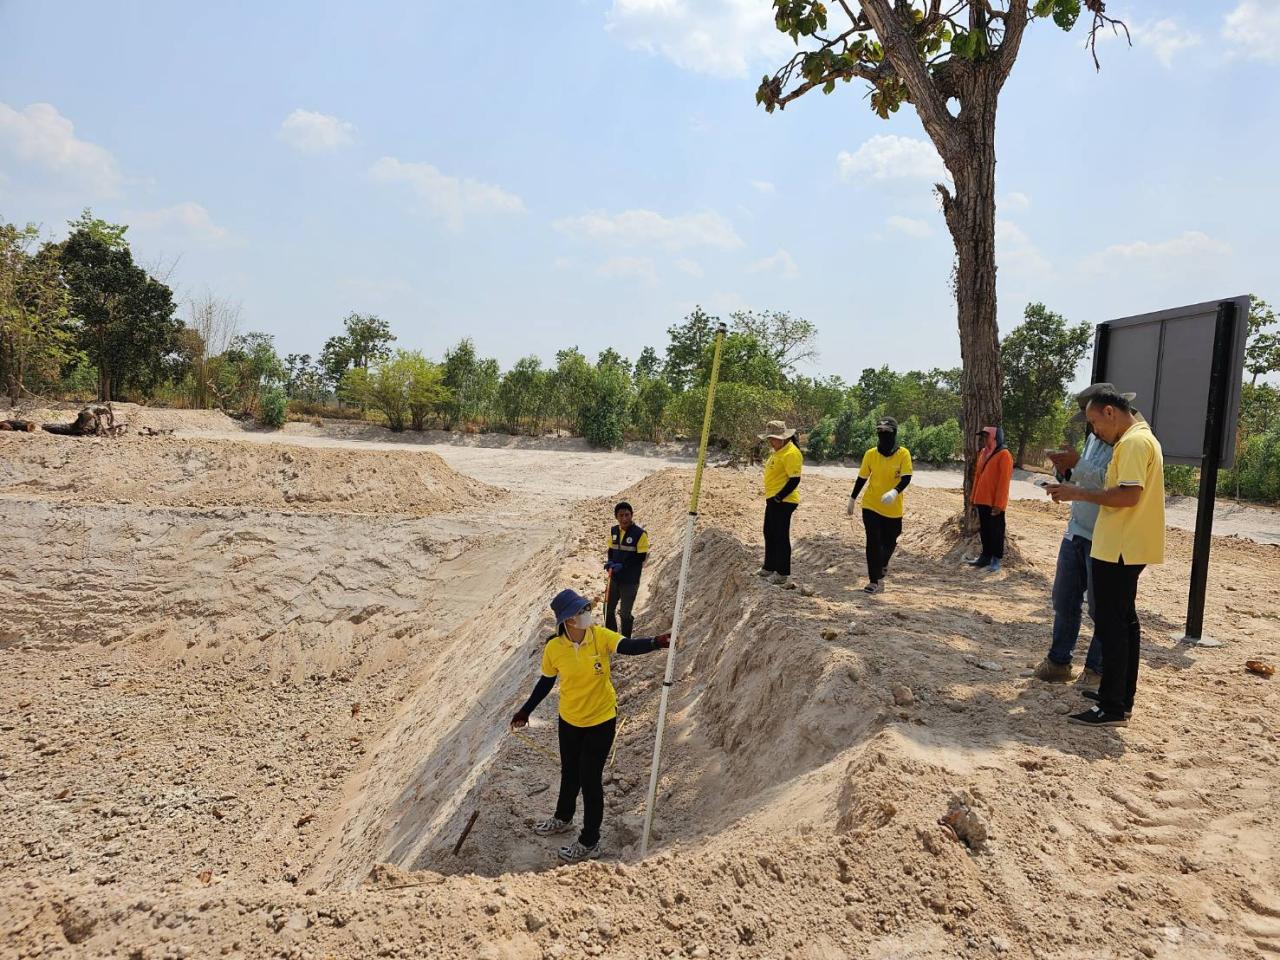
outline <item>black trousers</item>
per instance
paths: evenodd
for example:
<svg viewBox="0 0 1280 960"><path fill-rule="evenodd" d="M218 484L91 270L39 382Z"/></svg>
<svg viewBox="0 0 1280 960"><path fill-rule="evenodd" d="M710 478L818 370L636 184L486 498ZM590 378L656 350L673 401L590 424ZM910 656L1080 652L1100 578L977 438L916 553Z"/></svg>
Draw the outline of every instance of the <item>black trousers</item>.
<svg viewBox="0 0 1280 960"><path fill-rule="evenodd" d="M1004 553L1006 525L1006 512L1002 511L998 514L994 514L992 506L982 505L977 505L982 548L981 555L988 559L1003 559Z"/></svg>
<svg viewBox="0 0 1280 960"><path fill-rule="evenodd" d="M1122 556L1119 563L1091 559L1096 616L1095 632L1101 648L1102 664L1102 679L1099 690L1099 706L1106 712L1115 714L1132 709L1135 697L1140 655L1140 624L1136 609L1137 586L1144 565L1127 565Z"/></svg>
<svg viewBox="0 0 1280 960"><path fill-rule="evenodd" d="M623 636L631 637L634 625L632 611L640 583L621 584L611 580L606 608L606 629L619 631L617 613L621 618L621 632Z"/></svg>
<svg viewBox="0 0 1280 960"><path fill-rule="evenodd" d="M577 727L560 718L558 732L561 761L561 781L555 816L566 823L573 819L578 792L583 795L583 826L578 839L585 846L595 846L599 841L604 808L603 787L603 770L613 743L616 725L616 717L592 727Z"/></svg>
<svg viewBox="0 0 1280 960"><path fill-rule="evenodd" d="M888 564L896 548L897 541L902 531L903 518L890 518L868 509L862 509L862 515L864 524L868 578L875 583L881 580L885 574Z"/></svg>
<svg viewBox="0 0 1280 960"><path fill-rule="evenodd" d="M765 549L763 567L765 571L777 573L786 576L790 576L792 551L790 539L790 528L792 517L798 505L794 503L780 503L766 499L763 533L764 531Z"/></svg>

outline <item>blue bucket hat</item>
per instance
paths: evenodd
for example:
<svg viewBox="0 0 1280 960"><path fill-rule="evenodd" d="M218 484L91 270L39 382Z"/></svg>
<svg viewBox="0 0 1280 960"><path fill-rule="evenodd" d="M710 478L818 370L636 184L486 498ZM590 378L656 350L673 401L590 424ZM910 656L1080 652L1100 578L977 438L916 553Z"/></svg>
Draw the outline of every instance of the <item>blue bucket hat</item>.
<svg viewBox="0 0 1280 960"><path fill-rule="evenodd" d="M552 599L550 606L556 618L557 626L561 625L567 620L581 612L591 605L590 600L571 589L565 589L560 592Z"/></svg>

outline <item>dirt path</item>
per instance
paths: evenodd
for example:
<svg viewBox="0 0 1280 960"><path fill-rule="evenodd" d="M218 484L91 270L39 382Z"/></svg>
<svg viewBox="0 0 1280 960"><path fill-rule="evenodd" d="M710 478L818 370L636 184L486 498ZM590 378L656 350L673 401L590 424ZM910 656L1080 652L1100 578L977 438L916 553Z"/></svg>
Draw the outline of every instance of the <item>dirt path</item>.
<svg viewBox="0 0 1280 960"><path fill-rule="evenodd" d="M590 450L577 441L519 441L518 445L502 446L495 438L484 444L459 443L458 438L437 434L435 442L421 443L410 438L398 440L369 439L390 434L365 427L358 430L292 424L282 433L244 431L194 431L189 435L263 443L283 443L322 449L362 449L386 451L431 451L459 472L494 486L563 500L608 495L660 470L693 465L690 457L648 451L644 454ZM1238 537L1266 544L1280 544L1280 510L1220 498L1215 509L1214 536ZM960 490L964 480L959 470L919 468L913 481L920 488ZM1196 498L1170 497L1165 511L1168 526L1194 532L1197 506ZM843 480L852 488L857 468L829 465L806 465L807 474ZM1011 485L1011 499L1045 503L1047 495L1028 479L1015 479Z"/></svg>

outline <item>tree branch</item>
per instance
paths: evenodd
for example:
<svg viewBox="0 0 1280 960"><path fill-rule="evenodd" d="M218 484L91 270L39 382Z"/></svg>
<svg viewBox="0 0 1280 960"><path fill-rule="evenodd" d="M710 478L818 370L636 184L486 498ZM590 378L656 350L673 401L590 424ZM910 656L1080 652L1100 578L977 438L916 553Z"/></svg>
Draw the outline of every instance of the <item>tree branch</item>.
<svg viewBox="0 0 1280 960"><path fill-rule="evenodd" d="M953 159L960 153L957 126L917 50L916 42L891 7L889 0L862 0L862 11L884 45L886 57L909 91L923 124L944 160Z"/></svg>
<svg viewBox="0 0 1280 960"><path fill-rule="evenodd" d="M996 54L997 58L996 68L998 79L998 85L1002 86L1009 75L1018 54L1023 34L1029 18L1028 11L1028 0L1012 0L1004 20L1004 33Z"/></svg>
<svg viewBox="0 0 1280 960"><path fill-rule="evenodd" d="M1103 27L1110 26L1114 34L1123 29L1127 43L1132 47L1132 39L1126 24L1121 20L1106 15L1105 11L1106 5L1104 0L1084 0L1085 6L1093 16L1093 23L1090 30L1087 45L1090 50L1096 70L1100 71L1100 63L1096 50L1097 34Z"/></svg>

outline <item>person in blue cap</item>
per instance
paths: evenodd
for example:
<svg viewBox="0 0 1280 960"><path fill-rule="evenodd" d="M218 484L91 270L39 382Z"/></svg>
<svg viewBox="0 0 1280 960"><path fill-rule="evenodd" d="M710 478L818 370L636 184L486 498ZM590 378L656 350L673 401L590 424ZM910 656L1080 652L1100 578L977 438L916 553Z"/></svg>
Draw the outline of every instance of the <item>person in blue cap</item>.
<svg viewBox="0 0 1280 960"><path fill-rule="evenodd" d="M572 827L579 792L583 799L583 825L576 842L558 849L559 859L572 863L598 857L603 810L603 771L613 743L617 716L617 695L611 681L610 660L611 654L638 655L669 647L670 633L651 638L625 638L617 632L594 624L590 600L567 588L553 597L550 606L556 618L557 633L546 642L541 661L541 674L529 698L510 720L512 730L526 726L533 711L552 689L557 678L561 679L558 732L561 769L559 796L553 816L534 825L534 833L544 836L568 832Z"/></svg>

